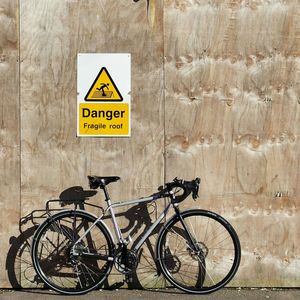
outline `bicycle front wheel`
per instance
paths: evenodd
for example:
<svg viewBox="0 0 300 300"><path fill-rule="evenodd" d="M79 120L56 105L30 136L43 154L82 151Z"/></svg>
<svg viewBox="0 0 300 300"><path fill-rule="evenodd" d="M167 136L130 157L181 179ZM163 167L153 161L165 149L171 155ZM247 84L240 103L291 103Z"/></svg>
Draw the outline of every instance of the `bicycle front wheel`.
<svg viewBox="0 0 300 300"><path fill-rule="evenodd" d="M113 244L111 236L103 223L99 222L83 237L83 235L97 219L95 217L85 212L77 210L61 212L48 218L37 230L33 238L32 249L32 257L33 265L37 273L45 284L51 288L61 293L69 295L78 295L83 294L99 286L105 279L109 273L112 266ZM82 236L82 240L74 246L75 242Z"/></svg>
<svg viewBox="0 0 300 300"><path fill-rule="evenodd" d="M222 217L214 213L204 210L189 210L180 213L182 218L175 216L168 222L162 230L159 236L157 246L157 257L159 265L166 278L176 287L188 293L201 294L205 294L213 292L226 285L234 276L239 266L241 254L240 245L238 237L232 226Z"/></svg>

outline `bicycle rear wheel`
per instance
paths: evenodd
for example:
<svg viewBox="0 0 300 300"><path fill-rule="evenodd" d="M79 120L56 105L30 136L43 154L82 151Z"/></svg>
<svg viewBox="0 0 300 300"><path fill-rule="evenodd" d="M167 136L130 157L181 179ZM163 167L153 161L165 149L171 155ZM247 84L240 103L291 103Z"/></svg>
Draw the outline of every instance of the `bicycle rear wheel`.
<svg viewBox="0 0 300 300"><path fill-rule="evenodd" d="M82 211L64 211L48 218L37 230L33 238L32 249L32 254L33 265L37 273L45 284L51 288L61 293L71 295L76 295L83 294L99 286L105 279L109 273L112 267L113 261L112 257L114 248L111 236L103 223L98 222L82 240L76 246L76 248L73 247L75 243L83 234L96 220L94 216Z"/></svg>
<svg viewBox="0 0 300 300"><path fill-rule="evenodd" d="M203 210L189 210L181 213L184 225L178 217L174 216L165 226L162 230L158 238L157 249L157 258L160 267L167 280L171 282L174 286L188 293L201 294L205 294L213 292L224 286L232 279L236 272L240 263L241 251L238 236L230 224L222 217L214 213Z"/></svg>

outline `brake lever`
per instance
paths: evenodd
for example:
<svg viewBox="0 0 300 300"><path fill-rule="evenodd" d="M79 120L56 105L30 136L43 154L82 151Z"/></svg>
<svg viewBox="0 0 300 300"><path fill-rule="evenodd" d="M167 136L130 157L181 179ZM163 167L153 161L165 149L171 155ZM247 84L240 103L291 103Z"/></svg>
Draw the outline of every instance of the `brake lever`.
<svg viewBox="0 0 300 300"><path fill-rule="evenodd" d="M197 189L197 191L193 191L192 193L192 197L195 202L198 197L199 199L198 191Z"/></svg>
<svg viewBox="0 0 300 300"><path fill-rule="evenodd" d="M199 194L198 196L200 181L201 181L200 178L197 177L195 180L196 187L195 188L192 192L192 197L194 200L195 202L198 197L199 199Z"/></svg>

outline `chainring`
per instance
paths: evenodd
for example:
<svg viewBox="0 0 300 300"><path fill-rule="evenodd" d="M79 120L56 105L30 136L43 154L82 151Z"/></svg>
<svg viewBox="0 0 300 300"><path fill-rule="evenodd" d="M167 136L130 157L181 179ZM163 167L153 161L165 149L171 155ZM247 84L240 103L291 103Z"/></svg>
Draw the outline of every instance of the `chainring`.
<svg viewBox="0 0 300 300"><path fill-rule="evenodd" d="M129 274L133 272L136 268L138 263L138 259L137 254L133 251L126 249L124 252L124 249L119 249L121 250L118 250L115 256L115 267L120 273L125 274Z"/></svg>

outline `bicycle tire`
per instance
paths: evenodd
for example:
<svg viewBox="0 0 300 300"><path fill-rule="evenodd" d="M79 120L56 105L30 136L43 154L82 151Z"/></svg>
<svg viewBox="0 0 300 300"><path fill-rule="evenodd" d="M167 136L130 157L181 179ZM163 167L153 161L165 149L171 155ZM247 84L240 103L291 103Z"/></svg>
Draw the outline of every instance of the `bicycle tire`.
<svg viewBox="0 0 300 300"><path fill-rule="evenodd" d="M207 294L218 290L226 285L233 277L236 273L240 264L241 254L241 249L238 237L234 229L224 218L217 214L206 210L195 209L184 211L180 213L198 251L193 250L185 229L177 215L172 217L161 230L157 242L156 251L156 255L160 269L167 280L176 287L188 293L197 294ZM222 242L225 243L219 247Z"/></svg>
<svg viewBox="0 0 300 300"><path fill-rule="evenodd" d="M79 244L77 248L83 253L92 253L93 257L87 257L82 254L76 257L72 254L74 242L96 221L96 217L86 212L78 210L69 210L61 212L49 217L46 221L39 226L34 235L32 244L31 255L34 268L41 280L50 288L60 293L68 295L79 295L84 294L100 286L107 277L111 270L113 263L113 259L108 258L113 256L114 246L110 232L102 222L98 222ZM108 260L100 259L95 255L106 256Z"/></svg>

